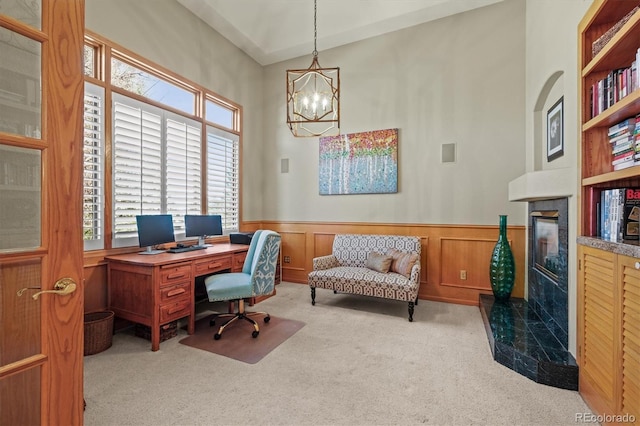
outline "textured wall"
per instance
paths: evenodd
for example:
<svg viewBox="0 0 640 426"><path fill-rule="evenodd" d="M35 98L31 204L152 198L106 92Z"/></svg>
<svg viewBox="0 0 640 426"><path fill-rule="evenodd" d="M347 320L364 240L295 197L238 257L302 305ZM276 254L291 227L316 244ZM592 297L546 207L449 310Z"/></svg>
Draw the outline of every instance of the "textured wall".
<svg viewBox="0 0 640 426"><path fill-rule="evenodd" d="M508 182L523 173L525 168L524 101L525 61L524 44L525 1L511 0L326 51L319 46L319 62L326 67L339 66L341 75L341 132L346 133L399 127L399 190L398 194L372 195L320 196L318 189L318 138L294 138L286 126L286 110L284 100L285 69L308 67L311 61L311 55L265 67L264 142L267 146L264 173L264 219L288 221L302 220L409 223L496 224L499 214L509 214L511 224L525 224L525 212L522 206L508 202ZM457 143L457 162L442 164L440 160L442 143ZM280 173L280 158L289 158L289 173Z"/></svg>

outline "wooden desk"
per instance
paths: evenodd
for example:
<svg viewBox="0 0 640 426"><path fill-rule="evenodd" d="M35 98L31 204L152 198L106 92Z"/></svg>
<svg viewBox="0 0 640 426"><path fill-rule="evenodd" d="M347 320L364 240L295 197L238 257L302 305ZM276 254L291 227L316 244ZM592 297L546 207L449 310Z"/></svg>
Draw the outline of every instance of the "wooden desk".
<svg viewBox="0 0 640 426"><path fill-rule="evenodd" d="M158 351L160 340L160 326L181 318L188 317L188 333L193 335L195 319L194 286L196 277L223 271L241 272L249 246L245 245L221 243L205 249L182 253L163 253L155 255L142 255L135 253L107 256L108 266L108 281L109 307L118 317L150 327L152 351Z"/></svg>

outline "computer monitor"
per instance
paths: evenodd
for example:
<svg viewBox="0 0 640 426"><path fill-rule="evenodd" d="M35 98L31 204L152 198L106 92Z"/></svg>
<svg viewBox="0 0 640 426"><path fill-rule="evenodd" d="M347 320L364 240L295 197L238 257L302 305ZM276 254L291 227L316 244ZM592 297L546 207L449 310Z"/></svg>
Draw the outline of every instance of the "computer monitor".
<svg viewBox="0 0 640 426"><path fill-rule="evenodd" d="M185 225L185 237L198 237L198 245L201 246L211 246L205 243L206 236L223 235L222 222L221 215L184 215Z"/></svg>
<svg viewBox="0 0 640 426"><path fill-rule="evenodd" d="M136 216L139 245L141 247L146 247L146 250L139 254L156 254L164 252L164 250L156 250L152 247L161 244L175 241L172 215L168 214L161 214L157 215L140 215Z"/></svg>

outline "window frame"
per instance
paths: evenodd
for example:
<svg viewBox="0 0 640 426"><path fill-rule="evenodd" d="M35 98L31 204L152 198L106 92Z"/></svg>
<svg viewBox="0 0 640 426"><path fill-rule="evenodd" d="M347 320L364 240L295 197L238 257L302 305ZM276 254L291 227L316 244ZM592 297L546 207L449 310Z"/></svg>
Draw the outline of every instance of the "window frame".
<svg viewBox="0 0 640 426"><path fill-rule="evenodd" d="M237 209L233 221L237 223L237 227L225 229L225 234L239 230L242 222L241 215L242 186L240 181L241 175L242 135L241 127L242 109L240 105L225 98L208 89L138 55L88 30L85 34L85 46L92 48L93 56L93 75L85 75L85 82L100 86L104 89L104 142L103 193L104 201L102 231L104 243L102 248L106 250L119 247L137 247L137 240L130 239L127 244L116 243L114 230L116 221L113 179L115 174L113 154L114 150L114 99L121 95L158 108L167 112L198 123L200 129L201 171L200 204L201 214L209 214L207 196L209 191L207 187L207 129L211 127L227 133L236 139L238 156L237 169L238 177L236 197L237 201ZM171 84L194 93L194 115L111 84L111 71L110 66L112 57L124 62ZM217 123L206 120L206 102L213 102L218 106L229 110L232 114L232 128L228 128L228 116L224 123ZM183 232L177 227L176 232L176 240L184 238ZM96 250L100 248L85 246L85 251Z"/></svg>

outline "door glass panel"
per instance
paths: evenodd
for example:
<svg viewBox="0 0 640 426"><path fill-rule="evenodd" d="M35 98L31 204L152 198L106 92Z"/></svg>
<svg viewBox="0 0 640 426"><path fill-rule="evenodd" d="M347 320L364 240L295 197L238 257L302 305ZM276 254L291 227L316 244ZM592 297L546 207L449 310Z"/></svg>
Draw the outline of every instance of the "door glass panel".
<svg viewBox="0 0 640 426"><path fill-rule="evenodd" d="M6 251L27 250L39 247L41 243L40 233L41 227L41 154L40 150L13 147L0 144L0 252Z"/></svg>
<svg viewBox="0 0 640 426"><path fill-rule="evenodd" d="M41 44L5 28L0 28L0 89L0 132L8 133L35 138L41 138ZM0 0L0 5L6 2Z"/></svg>
<svg viewBox="0 0 640 426"><path fill-rule="evenodd" d="M0 329L0 367L40 353L41 349L40 336L40 299L34 300L31 296L40 290L41 284L41 266L40 259L0 264L0 321L3 325ZM28 288L21 295L17 294L24 288Z"/></svg>
<svg viewBox="0 0 640 426"><path fill-rule="evenodd" d="M41 24L42 4L41 0L0 0L0 14L7 15L35 28L41 29Z"/></svg>

